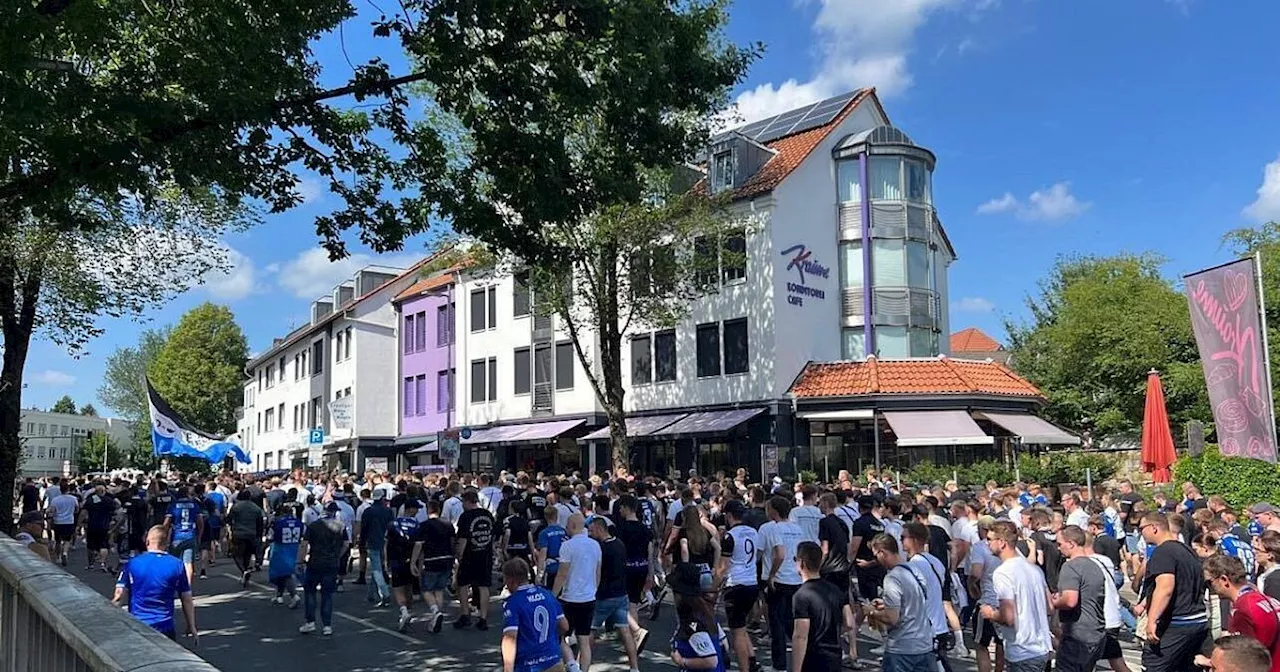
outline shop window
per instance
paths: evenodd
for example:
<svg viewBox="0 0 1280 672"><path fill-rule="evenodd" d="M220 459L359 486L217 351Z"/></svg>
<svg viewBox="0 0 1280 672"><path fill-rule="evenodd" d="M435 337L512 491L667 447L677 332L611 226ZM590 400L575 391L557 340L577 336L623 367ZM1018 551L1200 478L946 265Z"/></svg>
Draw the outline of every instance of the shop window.
<svg viewBox="0 0 1280 672"><path fill-rule="evenodd" d="M655 333L654 340L655 381L660 382L676 381L677 377L676 339L674 329Z"/></svg>

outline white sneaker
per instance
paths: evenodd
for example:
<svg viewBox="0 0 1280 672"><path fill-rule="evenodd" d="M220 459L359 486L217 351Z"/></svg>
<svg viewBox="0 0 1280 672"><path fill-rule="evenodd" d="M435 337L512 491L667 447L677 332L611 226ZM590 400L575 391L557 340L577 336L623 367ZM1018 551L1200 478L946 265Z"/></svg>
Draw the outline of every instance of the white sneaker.
<svg viewBox="0 0 1280 672"><path fill-rule="evenodd" d="M970 656L970 652L964 642L962 637L956 637L956 643L951 650L951 656L959 658L967 658Z"/></svg>
<svg viewBox="0 0 1280 672"><path fill-rule="evenodd" d="M314 622L305 622L299 629L299 633L304 634L308 634L316 632L316 626Z"/></svg>
<svg viewBox="0 0 1280 672"><path fill-rule="evenodd" d="M292 597L288 606L289 609L297 609L301 602L301 598L296 595Z"/></svg>
<svg viewBox="0 0 1280 672"><path fill-rule="evenodd" d="M403 633L411 622L412 620L412 615L409 613L405 613L400 615L398 623L398 631Z"/></svg>
<svg viewBox="0 0 1280 672"><path fill-rule="evenodd" d="M322 635L327 636L331 636L333 633L333 628L330 626L324 626L322 629Z"/></svg>
<svg viewBox="0 0 1280 672"><path fill-rule="evenodd" d="M282 596L277 596L271 599L272 605L283 605L284 601Z"/></svg>

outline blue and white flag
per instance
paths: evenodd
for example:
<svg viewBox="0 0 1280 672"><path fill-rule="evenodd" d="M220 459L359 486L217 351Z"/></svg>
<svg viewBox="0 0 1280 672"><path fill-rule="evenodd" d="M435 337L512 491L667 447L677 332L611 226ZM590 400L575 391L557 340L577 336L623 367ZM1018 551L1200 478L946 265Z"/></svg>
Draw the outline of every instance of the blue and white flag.
<svg viewBox="0 0 1280 672"><path fill-rule="evenodd" d="M239 435L220 437L208 434L192 427L182 419L156 391L147 379L147 386L154 454L161 457L184 456L202 458L212 464L222 463L227 456L233 456L240 462L248 464L252 461L241 447Z"/></svg>

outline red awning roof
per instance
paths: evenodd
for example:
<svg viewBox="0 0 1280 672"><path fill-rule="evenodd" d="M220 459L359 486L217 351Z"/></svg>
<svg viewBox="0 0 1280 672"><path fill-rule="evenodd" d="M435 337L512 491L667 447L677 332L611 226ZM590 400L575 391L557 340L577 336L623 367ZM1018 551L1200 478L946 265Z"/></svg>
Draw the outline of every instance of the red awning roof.
<svg viewBox="0 0 1280 672"><path fill-rule="evenodd" d="M896 394L932 395L963 394L980 394L1035 398L1043 397L1038 388L998 362L955 359L944 357L933 359L881 360L870 356L866 361L810 362L789 390L797 397L809 398Z"/></svg>

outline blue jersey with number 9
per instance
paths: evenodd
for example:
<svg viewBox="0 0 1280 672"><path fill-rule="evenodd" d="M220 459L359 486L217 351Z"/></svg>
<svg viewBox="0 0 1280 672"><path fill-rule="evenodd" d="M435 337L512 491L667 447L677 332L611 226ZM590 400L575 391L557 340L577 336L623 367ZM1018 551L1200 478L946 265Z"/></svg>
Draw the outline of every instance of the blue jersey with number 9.
<svg viewBox="0 0 1280 672"><path fill-rule="evenodd" d="M172 519L172 538L175 543L194 539L197 531L197 520L202 514L200 505L190 499L181 499L172 503L169 508L168 514Z"/></svg>
<svg viewBox="0 0 1280 672"><path fill-rule="evenodd" d="M504 633L513 631L517 633L515 672L540 672L561 660L559 629L559 620L563 617L559 603L549 590L535 585L523 585L504 602Z"/></svg>

